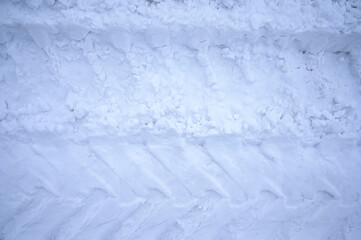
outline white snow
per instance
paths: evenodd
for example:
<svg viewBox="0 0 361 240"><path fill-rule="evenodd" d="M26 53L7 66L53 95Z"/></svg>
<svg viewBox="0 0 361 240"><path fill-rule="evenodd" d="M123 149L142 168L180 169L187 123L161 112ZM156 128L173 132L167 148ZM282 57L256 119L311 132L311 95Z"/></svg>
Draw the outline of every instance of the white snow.
<svg viewBox="0 0 361 240"><path fill-rule="evenodd" d="M298 0L294 1L196 0L8 0L0 3L0 239L338 239L361 239L361 2L356 0Z"/></svg>

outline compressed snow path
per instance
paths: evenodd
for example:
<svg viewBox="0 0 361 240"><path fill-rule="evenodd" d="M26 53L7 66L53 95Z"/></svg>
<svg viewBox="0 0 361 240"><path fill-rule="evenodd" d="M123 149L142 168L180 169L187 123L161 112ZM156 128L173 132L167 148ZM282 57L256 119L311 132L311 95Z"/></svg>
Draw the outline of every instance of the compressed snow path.
<svg viewBox="0 0 361 240"><path fill-rule="evenodd" d="M222 1L214 0L190 1L145 1L19 0L21 1L0 1L0 239L303 239L361 239L361 5L359 1Z"/></svg>

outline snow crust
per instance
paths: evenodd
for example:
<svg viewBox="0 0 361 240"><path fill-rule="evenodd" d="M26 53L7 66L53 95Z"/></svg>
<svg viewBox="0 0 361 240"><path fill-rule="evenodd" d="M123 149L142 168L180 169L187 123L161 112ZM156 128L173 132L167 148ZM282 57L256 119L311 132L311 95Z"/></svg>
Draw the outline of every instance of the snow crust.
<svg viewBox="0 0 361 240"><path fill-rule="evenodd" d="M361 84L361 3L357 1L281 1L202 0L198 1L111 0L13 0L0 3L0 239L360 239L361 233Z"/></svg>

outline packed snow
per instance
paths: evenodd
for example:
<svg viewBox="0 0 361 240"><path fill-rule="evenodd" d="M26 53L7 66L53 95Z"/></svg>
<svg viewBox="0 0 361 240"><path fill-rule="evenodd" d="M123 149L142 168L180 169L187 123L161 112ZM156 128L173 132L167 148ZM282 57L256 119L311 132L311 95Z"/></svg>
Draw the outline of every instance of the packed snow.
<svg viewBox="0 0 361 240"><path fill-rule="evenodd" d="M88 239L275 239L280 240L333 239L361 240L361 1L353 0L256 0L2 0L0 7L0 239Z"/></svg>

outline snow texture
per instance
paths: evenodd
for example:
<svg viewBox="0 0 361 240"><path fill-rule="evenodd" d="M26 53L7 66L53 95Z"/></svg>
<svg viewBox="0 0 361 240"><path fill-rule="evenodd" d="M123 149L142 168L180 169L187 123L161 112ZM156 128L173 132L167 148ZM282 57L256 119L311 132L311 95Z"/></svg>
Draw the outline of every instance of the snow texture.
<svg viewBox="0 0 361 240"><path fill-rule="evenodd" d="M8 0L0 1L0 239L276 239L280 240L293 239L361 239L361 2L356 0L263 0Z"/></svg>

